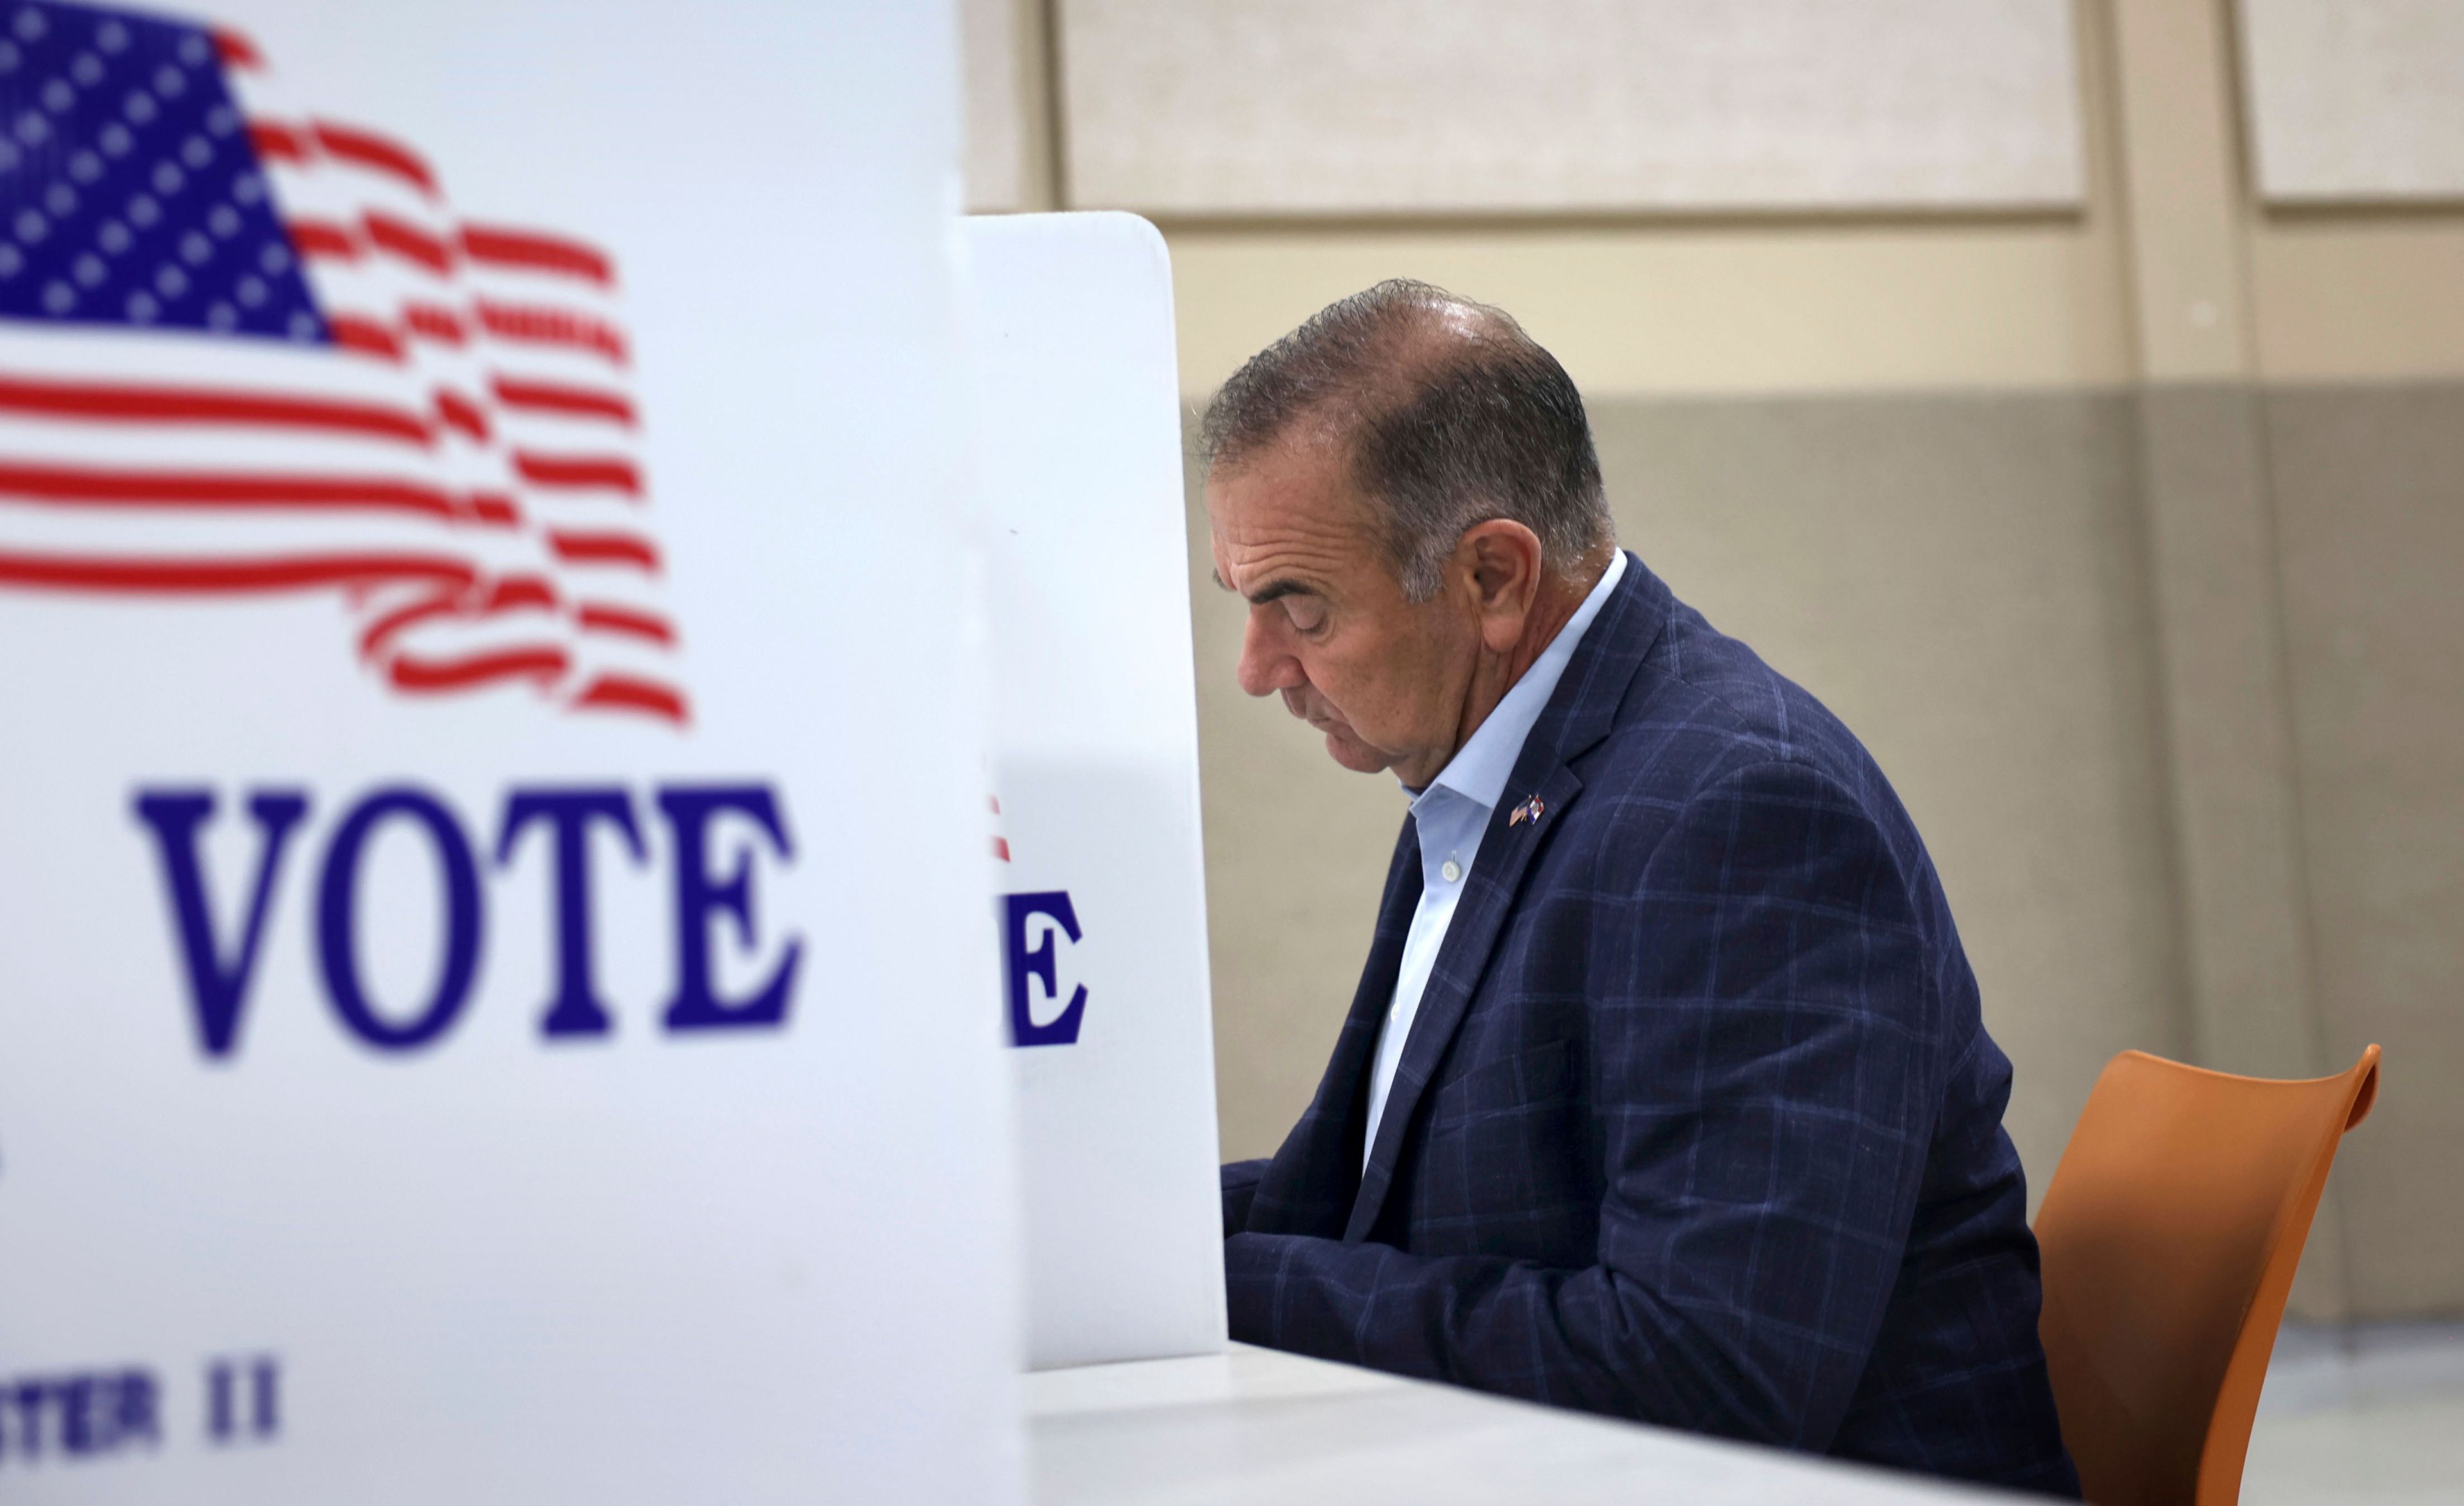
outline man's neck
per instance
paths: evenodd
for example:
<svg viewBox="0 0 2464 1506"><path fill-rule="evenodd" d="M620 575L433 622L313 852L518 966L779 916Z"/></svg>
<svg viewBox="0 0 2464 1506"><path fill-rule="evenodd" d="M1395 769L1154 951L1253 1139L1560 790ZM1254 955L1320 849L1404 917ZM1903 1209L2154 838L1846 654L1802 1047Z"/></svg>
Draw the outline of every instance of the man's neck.
<svg viewBox="0 0 2464 1506"><path fill-rule="evenodd" d="M1459 752L1500 702L1562 631L1609 567L1616 555L1613 547L1585 560L1569 575L1544 574L1532 610L1517 641L1503 653L1483 652L1468 686L1454 747Z"/></svg>

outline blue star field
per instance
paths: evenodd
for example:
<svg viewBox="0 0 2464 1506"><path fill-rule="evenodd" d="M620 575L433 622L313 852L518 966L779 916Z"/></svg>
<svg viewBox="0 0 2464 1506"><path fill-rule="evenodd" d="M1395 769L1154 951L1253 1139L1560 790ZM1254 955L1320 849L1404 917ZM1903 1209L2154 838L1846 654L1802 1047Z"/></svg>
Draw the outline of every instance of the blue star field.
<svg viewBox="0 0 2464 1506"><path fill-rule="evenodd" d="M124 12L36 0L0 1L0 317L64 323L158 327L323 343L329 339L208 33L199 27Z"/></svg>

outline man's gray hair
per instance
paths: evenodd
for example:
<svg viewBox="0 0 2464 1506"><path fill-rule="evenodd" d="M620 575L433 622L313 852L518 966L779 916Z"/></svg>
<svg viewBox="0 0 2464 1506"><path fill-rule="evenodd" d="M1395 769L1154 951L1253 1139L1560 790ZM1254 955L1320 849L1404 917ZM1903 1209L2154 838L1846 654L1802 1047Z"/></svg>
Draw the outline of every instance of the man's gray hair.
<svg viewBox="0 0 2464 1506"><path fill-rule="evenodd" d="M1199 442L1208 470L1234 468L1305 424L1347 451L1351 480L1381 512L1385 546L1407 599L1426 600L1441 585L1444 564L1466 530L1492 518L1517 520L1539 537L1547 568L1568 574L1593 550L1614 541L1596 453L1579 392L1559 363L1502 310L1454 297L1425 282L1394 278L1334 302L1247 362L1216 394L1203 418Z"/></svg>

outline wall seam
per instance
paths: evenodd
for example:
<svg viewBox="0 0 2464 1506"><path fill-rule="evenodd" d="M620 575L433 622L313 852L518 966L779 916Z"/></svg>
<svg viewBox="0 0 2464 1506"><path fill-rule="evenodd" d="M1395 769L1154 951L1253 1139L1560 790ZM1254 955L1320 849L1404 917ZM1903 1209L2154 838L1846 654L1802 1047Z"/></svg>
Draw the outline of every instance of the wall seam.
<svg viewBox="0 0 2464 1506"><path fill-rule="evenodd" d="M1051 210L1066 210L1073 206L1068 171L1067 83L1063 45L1062 0L1034 0L1040 25L1044 97L1040 135L1045 150L1045 165Z"/></svg>
<svg viewBox="0 0 2464 1506"><path fill-rule="evenodd" d="M2249 335L2247 390L2258 441L2255 469L2277 666L2277 695L2286 752L2285 793L2290 818L2288 839L2297 883L2308 1031L2315 1072L2324 1076L2341 1070L2327 1026L2328 1006L2320 945L2318 879L2312 868L2308 798L2303 782L2299 710L2289 618L2289 587L2282 536L2275 419L2266 379L2265 338L2258 306L2252 240L2263 210L2250 124L2246 42L2239 5L2214 0L2220 11L2225 58L2222 76L2227 100L2227 138L2240 225L2233 242L2243 317ZM2348 1323L2360 1310L2346 1200L2330 1187L2323 1198L2335 1248L2340 1317Z"/></svg>

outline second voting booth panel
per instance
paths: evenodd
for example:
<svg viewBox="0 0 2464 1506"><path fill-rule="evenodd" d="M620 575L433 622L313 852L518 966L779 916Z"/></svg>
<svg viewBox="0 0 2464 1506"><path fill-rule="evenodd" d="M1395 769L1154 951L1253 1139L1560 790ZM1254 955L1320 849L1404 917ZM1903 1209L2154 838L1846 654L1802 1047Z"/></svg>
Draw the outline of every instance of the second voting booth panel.
<svg viewBox="0 0 2464 1506"><path fill-rule="evenodd" d="M1114 212L971 218L964 225L987 560L997 903L1018 1086L1029 1363L1041 1366L1212 1352L1224 1344L1225 1322L1183 481L1170 270L1161 236L1142 219Z"/></svg>

